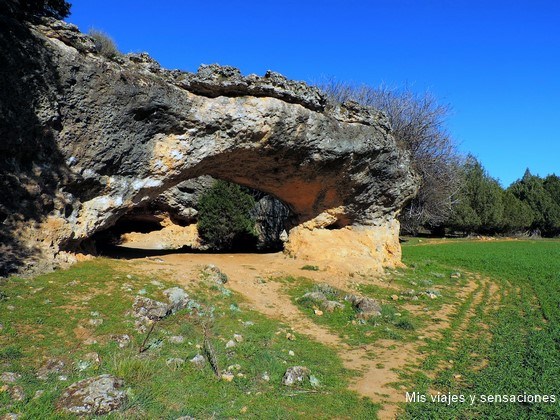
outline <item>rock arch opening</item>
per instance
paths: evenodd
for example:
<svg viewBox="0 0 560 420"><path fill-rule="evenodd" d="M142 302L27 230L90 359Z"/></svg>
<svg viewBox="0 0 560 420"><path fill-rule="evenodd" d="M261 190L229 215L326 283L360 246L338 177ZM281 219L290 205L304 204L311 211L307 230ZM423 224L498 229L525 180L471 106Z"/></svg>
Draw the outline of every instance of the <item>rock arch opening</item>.
<svg viewBox="0 0 560 420"><path fill-rule="evenodd" d="M251 225L249 230L235 233L225 247L219 247L214 244L200 232L198 222L202 211L200 202L220 181L209 176L201 176L184 181L166 191L151 201L133 209L120 217L109 227L92 235L91 241L96 253L107 256L124 257L150 256L171 253L227 252L232 253L242 252L257 253L277 252L283 250L288 231L293 225L294 215L289 206L274 196L252 188L239 186L233 183L226 182L247 197L251 204L246 216ZM223 202L224 209L230 208L235 203Z"/></svg>

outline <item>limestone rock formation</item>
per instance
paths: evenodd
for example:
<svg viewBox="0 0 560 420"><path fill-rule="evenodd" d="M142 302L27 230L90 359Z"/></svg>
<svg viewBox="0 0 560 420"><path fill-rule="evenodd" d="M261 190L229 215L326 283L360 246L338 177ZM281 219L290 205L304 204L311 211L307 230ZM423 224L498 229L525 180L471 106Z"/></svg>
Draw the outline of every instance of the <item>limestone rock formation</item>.
<svg viewBox="0 0 560 420"><path fill-rule="evenodd" d="M394 216L416 190L417 178L411 171L407 154L397 148L386 116L379 112L350 103L331 105L319 90L270 72L263 76L242 76L234 67L202 66L196 74L165 70L145 54L131 54L108 60L96 51L94 42L72 25L46 18L34 24L22 23L7 15L0 15L0 169L0 253L2 273L23 268L45 269L47 263L73 260L68 251L84 249L92 235L110 227L121 217L157 199L161 194L186 180L208 175L255 188L283 200L295 216L286 247L293 256L325 259L354 257L374 268L399 261L398 226ZM315 252L317 241L332 249Z"/></svg>

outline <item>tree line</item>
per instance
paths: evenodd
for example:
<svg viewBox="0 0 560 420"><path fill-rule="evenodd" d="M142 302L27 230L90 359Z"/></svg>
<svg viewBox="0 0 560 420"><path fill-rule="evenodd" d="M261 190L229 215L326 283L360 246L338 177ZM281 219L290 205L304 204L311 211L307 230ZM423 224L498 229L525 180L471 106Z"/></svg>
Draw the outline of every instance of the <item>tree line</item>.
<svg viewBox="0 0 560 420"><path fill-rule="evenodd" d="M503 188L498 181L490 176L479 161L471 155L465 157L460 154L453 139L446 129L445 124L451 110L449 104L441 104L430 92L416 93L409 88L393 89L386 87L358 86L331 80L318 85L335 104L350 100L366 106L371 106L385 112L392 126L394 136L399 146L409 151L414 169L420 176L420 188L418 194L403 210L400 215L402 233L415 235L423 231L442 235L447 233L470 234L512 234L525 233L546 236L556 236L560 234L560 178L553 174L543 178L531 174L528 169L523 177L507 188Z"/></svg>

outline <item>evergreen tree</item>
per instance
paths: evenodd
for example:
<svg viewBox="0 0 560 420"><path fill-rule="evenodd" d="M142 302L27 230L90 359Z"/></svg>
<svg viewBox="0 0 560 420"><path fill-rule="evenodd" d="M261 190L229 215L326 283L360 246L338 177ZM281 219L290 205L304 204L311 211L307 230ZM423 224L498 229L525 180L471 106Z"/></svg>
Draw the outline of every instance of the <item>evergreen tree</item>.
<svg viewBox="0 0 560 420"><path fill-rule="evenodd" d="M545 187L545 183L543 179L537 176L533 175L527 170L522 179L517 181L510 186L508 190L516 196L520 200L526 203L532 209L534 217L532 228L540 230L543 235L548 236L552 236L557 235L560 231L560 206L553 198L550 192L555 195L556 185L556 180L550 178L548 183L548 191Z"/></svg>
<svg viewBox="0 0 560 420"><path fill-rule="evenodd" d="M469 156L466 161L462 169L463 175L463 186L458 198L458 202L450 219L451 224L455 229L463 231L467 233L477 232L482 233L494 233L500 230L503 221L504 205L502 201L502 189L498 182L488 175L480 163L473 156Z"/></svg>
<svg viewBox="0 0 560 420"><path fill-rule="evenodd" d="M254 245L256 241L255 222L250 213L256 203L253 197L238 185L221 180L217 180L210 189L203 194L199 200L198 219L197 224L200 236L208 246L217 250L224 250L233 248L237 244L250 242Z"/></svg>

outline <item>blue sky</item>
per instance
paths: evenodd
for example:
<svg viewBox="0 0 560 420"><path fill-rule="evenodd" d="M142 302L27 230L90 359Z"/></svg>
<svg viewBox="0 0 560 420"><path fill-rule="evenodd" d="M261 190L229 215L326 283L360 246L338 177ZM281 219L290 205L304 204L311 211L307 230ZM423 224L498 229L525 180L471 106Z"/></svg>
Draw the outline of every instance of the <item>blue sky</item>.
<svg viewBox="0 0 560 420"><path fill-rule="evenodd" d="M78 25L85 33L91 28L103 30L113 37L122 52L148 52L165 67L193 71L201 64L217 63L239 67L243 73L263 74L268 69L280 72L290 78L312 82L328 78L360 84L400 86L407 85L420 92L429 90L454 109L447 126L463 152L477 156L489 172L506 186L522 176L528 166L534 174L560 173L560 3L556 0L470 0L437 0L305 1L219 1L71 0L73 13L67 20Z"/></svg>

